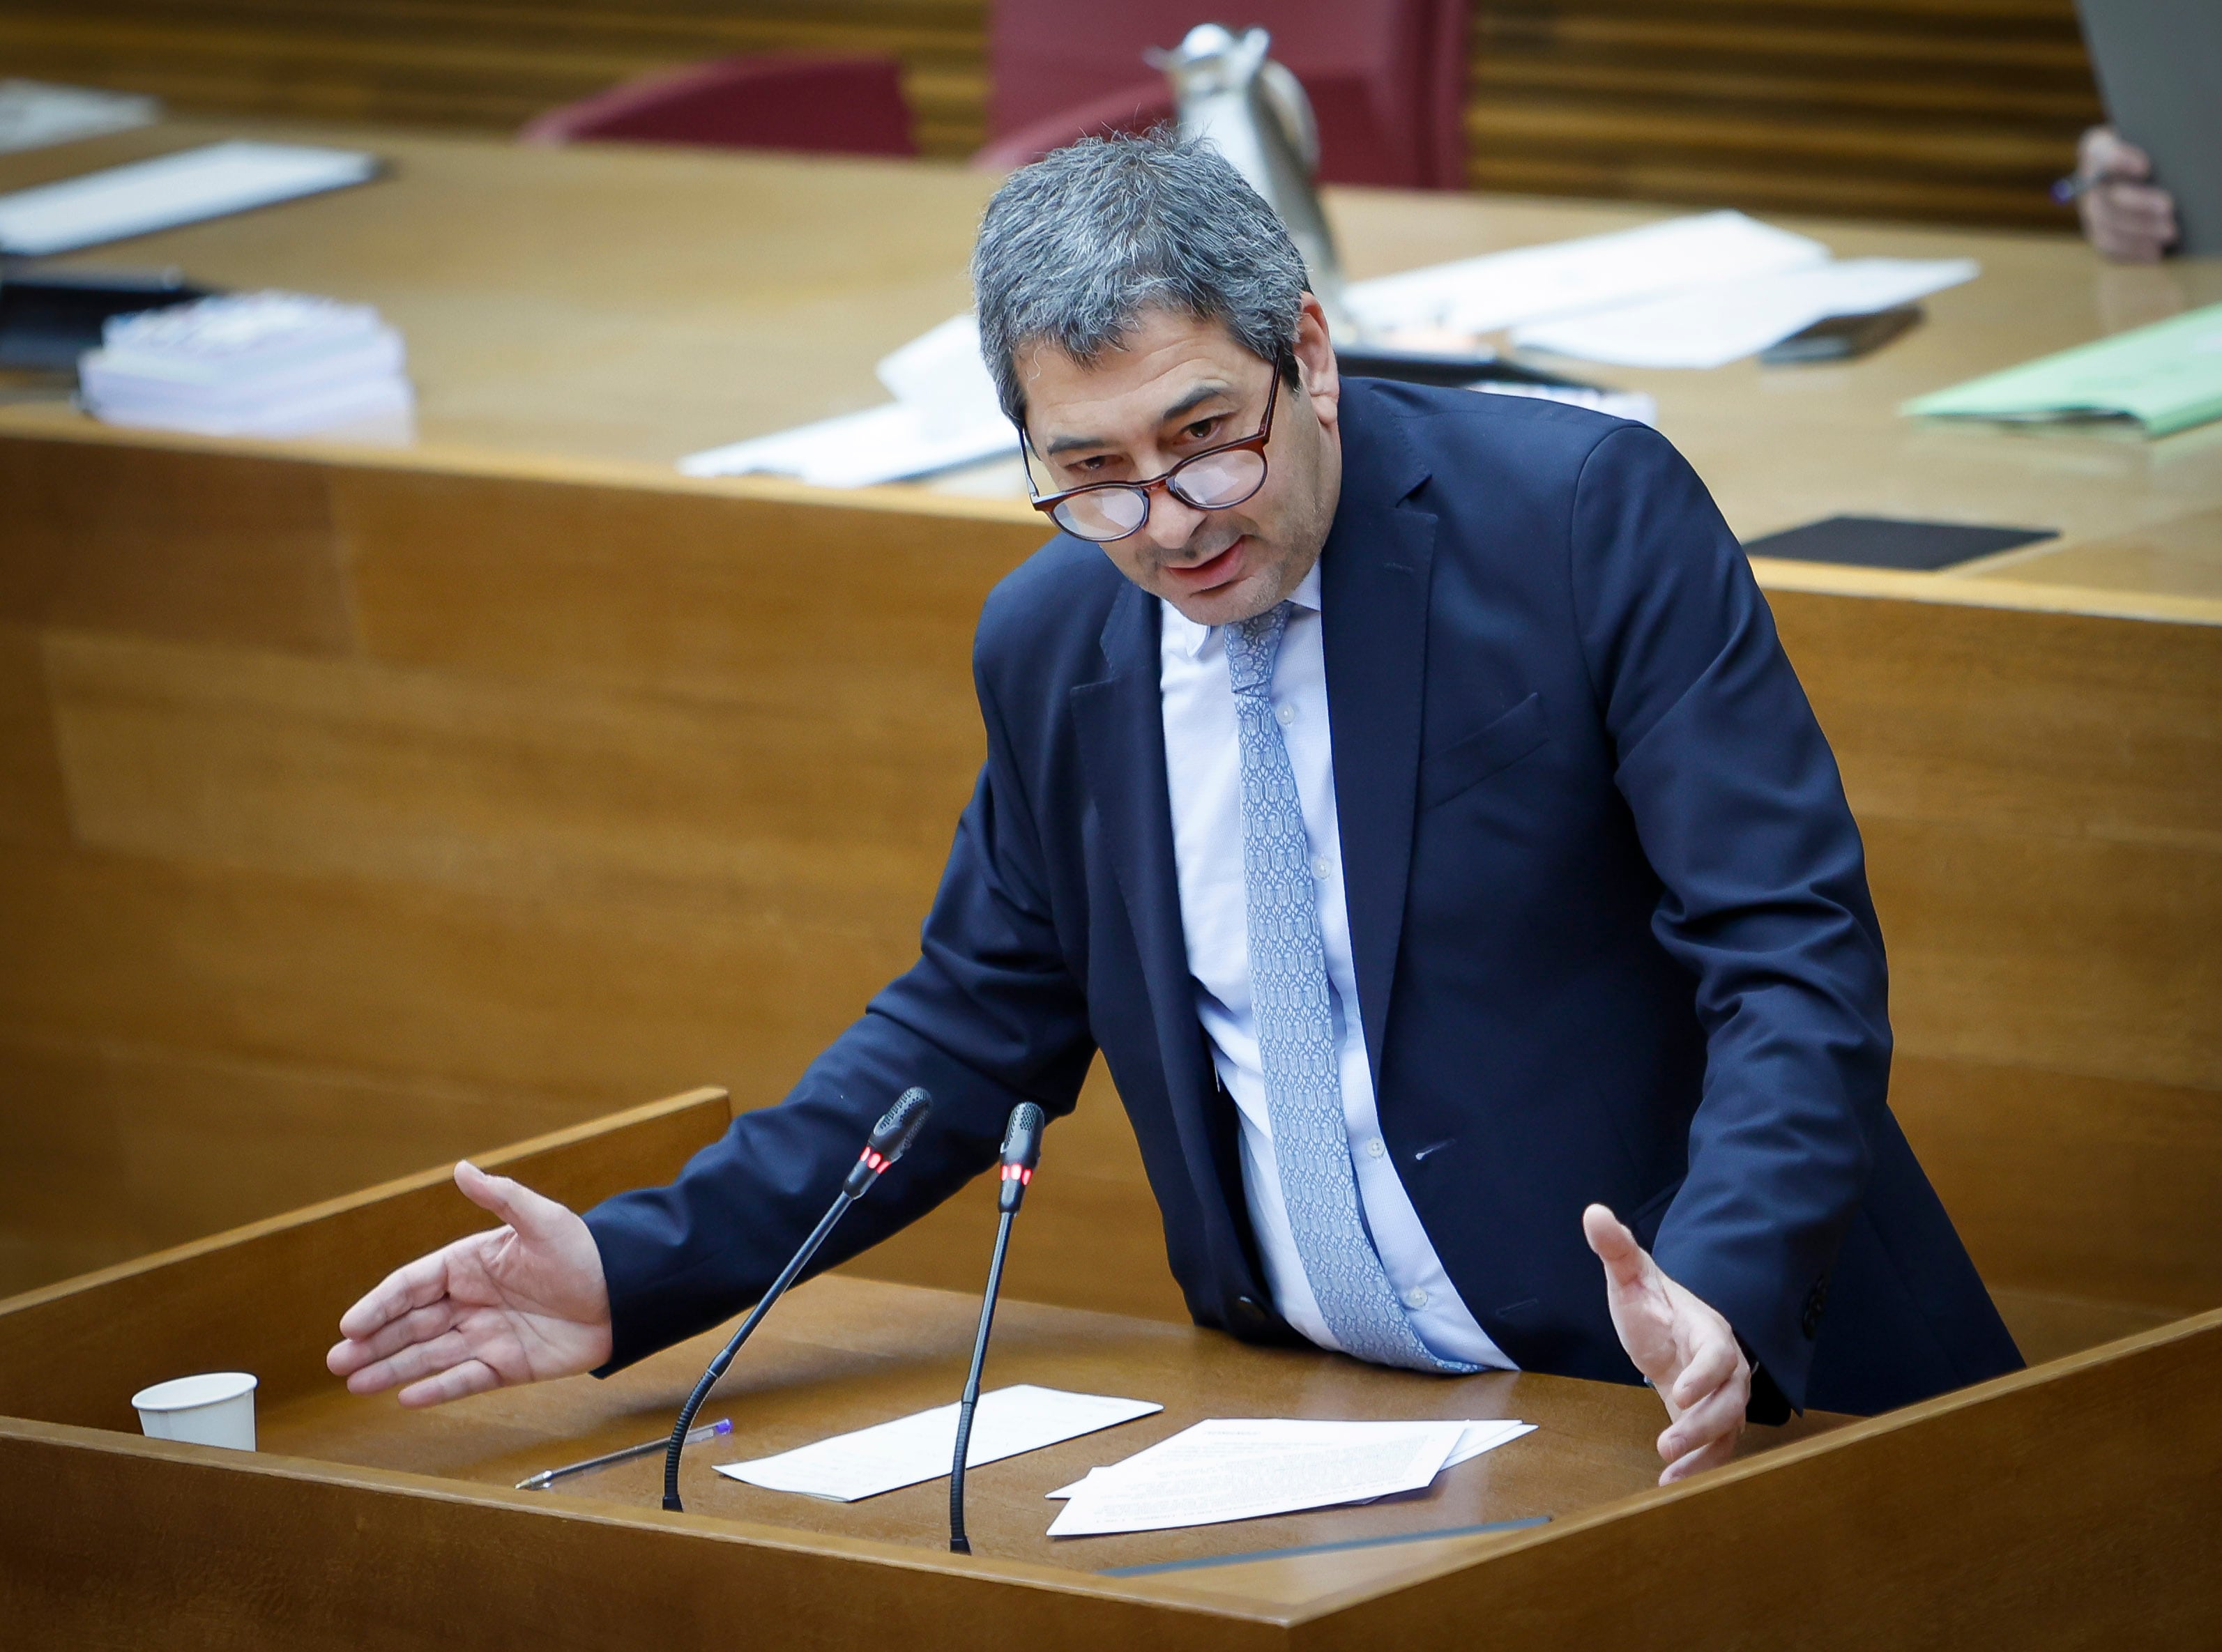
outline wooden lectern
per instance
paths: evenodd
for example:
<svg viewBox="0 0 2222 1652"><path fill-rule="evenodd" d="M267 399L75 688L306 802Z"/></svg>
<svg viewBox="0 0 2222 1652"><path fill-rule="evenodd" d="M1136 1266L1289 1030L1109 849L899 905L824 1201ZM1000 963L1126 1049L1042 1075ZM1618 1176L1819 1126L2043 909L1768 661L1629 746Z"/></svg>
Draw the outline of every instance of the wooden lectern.
<svg viewBox="0 0 2222 1652"><path fill-rule="evenodd" d="M971 1473L972 1559L946 1552L945 1480L846 1505L762 1491L716 1476L710 1467L950 1401L959 1389L976 1305L964 1295L828 1275L775 1310L704 1413L734 1419L732 1438L690 1453L684 1515L660 1510L660 1459L631 1461L538 1493L510 1489L530 1473L660 1435L716 1342L714 1333L599 1383L586 1377L416 1412L347 1394L322 1363L342 1308L392 1267L484 1222L433 1172L0 1303L0 1642L28 1647L501 1647L1233 1648L1951 1648L2201 1644L2222 1619L2222 1313L2206 1314L1887 1416L1755 1430L1738 1462L1667 1491L1654 1486L1658 1403L1643 1390L1522 1374L1444 1381L1302 1350L1259 1350L1189 1326L1014 1301L1000 1317L989 1386L1022 1381L1163 1401L1162 1414ZM1050 1489L1212 1416L1525 1417L1540 1430L1443 1474L1425 1495L1233 1525L1051 1542ZM703 1090L483 1158L574 1206L669 1175L729 1122L725 1092ZM260 1451L253 1455L141 1438L128 1400L144 1384L201 1370L236 1368L260 1376ZM1521 1529L1441 1535L1548 1516Z"/></svg>

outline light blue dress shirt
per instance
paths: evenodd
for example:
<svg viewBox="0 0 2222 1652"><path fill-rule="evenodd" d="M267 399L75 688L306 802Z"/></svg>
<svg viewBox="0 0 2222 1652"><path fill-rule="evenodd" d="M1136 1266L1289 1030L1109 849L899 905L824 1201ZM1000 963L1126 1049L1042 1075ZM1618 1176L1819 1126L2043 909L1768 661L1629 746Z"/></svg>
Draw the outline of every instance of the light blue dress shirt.
<svg viewBox="0 0 2222 1652"><path fill-rule="evenodd" d="M1315 1305L1284 1210L1250 993L1237 718L1220 629L1196 623L1164 603L1160 668L1161 704L1182 918L1198 1011L1220 1077L1240 1110L1244 1190L1269 1287L1282 1317L1315 1344L1340 1350ZM1352 942L1342 875L1321 618L1321 577L1316 564L1296 591L1270 695L1286 741L1311 854L1334 1013L1342 1098L1362 1211L1385 1270L1427 1349L1441 1357L1497 1368L1516 1368L1478 1324L1450 1282L1396 1171L1381 1132L1357 998Z"/></svg>

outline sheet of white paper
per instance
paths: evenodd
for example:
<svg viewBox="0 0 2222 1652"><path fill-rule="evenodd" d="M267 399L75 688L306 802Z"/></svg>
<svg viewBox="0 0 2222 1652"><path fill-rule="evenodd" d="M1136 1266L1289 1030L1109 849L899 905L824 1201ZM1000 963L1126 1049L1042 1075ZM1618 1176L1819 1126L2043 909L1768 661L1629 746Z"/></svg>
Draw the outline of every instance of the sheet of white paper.
<svg viewBox="0 0 2222 1652"><path fill-rule="evenodd" d="M1823 264L1830 252L1817 241L1773 228L1731 210L1674 219L1632 229L1494 253L1357 283L1347 290L1348 305L1360 323L1379 332L1410 329L1478 334L1554 316L1581 313L1687 288Z"/></svg>
<svg viewBox="0 0 2222 1652"><path fill-rule="evenodd" d="M1459 1439L1438 1474L1534 1430L1538 1426L1514 1420L1478 1420L1464 1422ZM1051 1499L1071 1499L1083 1486L1100 1476L1110 1474L1145 1461L1161 1447L1150 1447L1116 1464L1092 1469L1088 1476L1045 1494Z"/></svg>
<svg viewBox="0 0 2222 1652"><path fill-rule="evenodd" d="M1465 1431L1444 1464L1445 1468L1453 1467L1535 1430L1537 1426L1516 1420L1471 1421L1466 1424Z"/></svg>
<svg viewBox="0 0 2222 1652"><path fill-rule="evenodd" d="M679 469L689 476L707 477L763 472L790 476L816 486L847 488L908 479L1017 452L1016 432L998 416L993 422L951 424L935 411L894 401L859 412L689 455L680 461Z"/></svg>
<svg viewBox="0 0 2222 1652"><path fill-rule="evenodd" d="M718 1473L767 1489L800 1492L841 1501L853 1501L948 1474L953 1456L959 1406L951 1404L762 1459L717 1465ZM1159 1404L1017 1385L982 1395L965 1457L968 1468L1046 1447L1163 1410Z"/></svg>
<svg viewBox="0 0 2222 1652"><path fill-rule="evenodd" d="M233 140L0 197L0 252L36 257L82 247L365 182L377 172L378 160L365 153Z"/></svg>
<svg viewBox="0 0 2222 1652"><path fill-rule="evenodd" d="M1152 1449L1146 1458L1083 1480L1048 1529L1051 1536L1070 1536L1208 1524L1364 1500L1423 1488L1433 1480L1464 1434L1461 1423L1326 1423L1265 1419L1216 1419L1202 1423Z"/></svg>
<svg viewBox="0 0 2222 1652"><path fill-rule="evenodd" d="M876 374L897 400L880 406L688 455L678 463L682 473L703 477L760 472L788 475L815 485L847 488L910 479L1017 453L1017 434L1002 415L991 379L982 360L976 323L969 312L938 325L888 355L876 365Z"/></svg>
<svg viewBox="0 0 2222 1652"><path fill-rule="evenodd" d="M1980 267L1972 260L1917 260L1870 257L1721 283L1637 303L1522 327L1512 335L1516 345L1595 361L1641 367L1710 368L1753 354L1830 316L1865 314L1905 303L1976 277Z"/></svg>
<svg viewBox="0 0 2222 1652"><path fill-rule="evenodd" d="M1478 392L1524 397L1584 407L1614 416L1653 426L1656 425L1657 408L1655 398L1648 392L1605 390L1503 381L1480 383L1469 387Z"/></svg>
<svg viewBox="0 0 2222 1652"><path fill-rule="evenodd" d="M951 422L976 425L995 422L1009 432L983 358L975 316L970 311L940 324L886 356L876 365L876 375L898 402L936 410Z"/></svg>
<svg viewBox="0 0 2222 1652"><path fill-rule="evenodd" d="M0 153L28 150L149 124L160 116L161 103L149 97L12 78L0 81Z"/></svg>
<svg viewBox="0 0 2222 1652"><path fill-rule="evenodd" d="M1535 1430L1536 1425L1510 1422L1501 1423L1469 1423L1459 1443L1439 1472L1439 1475L1454 1467L1511 1440Z"/></svg>

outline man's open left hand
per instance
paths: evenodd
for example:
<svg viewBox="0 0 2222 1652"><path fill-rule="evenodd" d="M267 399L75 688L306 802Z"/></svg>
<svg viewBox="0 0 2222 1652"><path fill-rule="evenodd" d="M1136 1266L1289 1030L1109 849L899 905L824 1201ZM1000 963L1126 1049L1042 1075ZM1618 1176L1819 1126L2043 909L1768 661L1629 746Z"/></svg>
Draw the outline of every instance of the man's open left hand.
<svg viewBox="0 0 2222 1652"><path fill-rule="evenodd" d="M1607 1206L1591 1204L1582 1216L1585 1236L1604 1265L1610 1311L1623 1347L1665 1403L1671 1422L1656 1442L1666 1466L1659 1480L1662 1486L1728 1461L1744 1427L1753 1370L1725 1317L1666 1274Z"/></svg>

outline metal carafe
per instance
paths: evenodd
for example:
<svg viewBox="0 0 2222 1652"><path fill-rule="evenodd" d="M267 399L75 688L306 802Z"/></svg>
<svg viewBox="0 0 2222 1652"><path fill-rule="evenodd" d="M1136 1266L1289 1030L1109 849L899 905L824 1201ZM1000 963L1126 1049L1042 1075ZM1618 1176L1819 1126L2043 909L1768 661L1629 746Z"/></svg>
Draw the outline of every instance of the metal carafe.
<svg viewBox="0 0 2222 1652"><path fill-rule="evenodd" d="M1254 27L1238 35L1219 23L1196 25L1176 50L1150 54L1152 62L1164 72L1175 97L1181 134L1210 141L1277 213L1308 267L1311 288L1328 316L1331 333L1339 342L1355 343L1359 335L1345 303L1340 261L1314 185L1319 153L1316 126L1309 99L1294 74L1267 55L1271 38L1265 29Z"/></svg>

